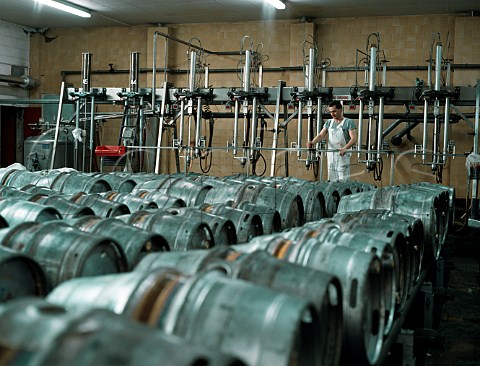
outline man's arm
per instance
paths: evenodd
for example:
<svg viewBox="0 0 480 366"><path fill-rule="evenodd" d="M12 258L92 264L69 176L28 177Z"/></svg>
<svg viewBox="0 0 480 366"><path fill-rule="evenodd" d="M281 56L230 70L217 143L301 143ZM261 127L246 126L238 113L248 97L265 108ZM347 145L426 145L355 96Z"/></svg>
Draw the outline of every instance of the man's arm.
<svg viewBox="0 0 480 366"><path fill-rule="evenodd" d="M357 136L356 129L350 129L348 132L350 137L350 141L342 148L340 149L339 153L342 157L345 154L346 150L350 148L352 146L357 142Z"/></svg>
<svg viewBox="0 0 480 366"><path fill-rule="evenodd" d="M307 147L310 148L323 139L327 134L328 131L324 126L317 136L315 136L313 140L307 142Z"/></svg>

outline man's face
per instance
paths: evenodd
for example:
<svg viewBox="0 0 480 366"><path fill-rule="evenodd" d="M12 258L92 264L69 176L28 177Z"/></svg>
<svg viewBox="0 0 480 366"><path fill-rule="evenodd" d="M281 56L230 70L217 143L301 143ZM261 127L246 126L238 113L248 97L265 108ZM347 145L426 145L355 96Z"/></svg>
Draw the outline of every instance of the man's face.
<svg viewBox="0 0 480 366"><path fill-rule="evenodd" d="M328 110L332 118L339 120L341 119L342 115L342 109L338 109L334 106L330 107L328 107Z"/></svg>

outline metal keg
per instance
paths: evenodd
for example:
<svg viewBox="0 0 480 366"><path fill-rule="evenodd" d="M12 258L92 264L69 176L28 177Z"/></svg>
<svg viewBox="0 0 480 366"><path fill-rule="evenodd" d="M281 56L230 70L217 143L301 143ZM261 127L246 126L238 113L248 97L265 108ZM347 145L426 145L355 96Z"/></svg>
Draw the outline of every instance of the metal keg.
<svg viewBox="0 0 480 366"><path fill-rule="evenodd" d="M156 203L159 209L167 208L180 207L185 207L186 203L182 199L175 197L170 196L164 193L156 191L149 191L141 190L134 193L136 196Z"/></svg>
<svg viewBox="0 0 480 366"><path fill-rule="evenodd" d="M184 207L180 208L172 208L164 210L174 216L182 217L186 220L190 220L202 222L207 224L213 234L215 245L230 245L235 244L238 242L235 225L232 220L224 216L206 212L196 207Z"/></svg>
<svg viewBox="0 0 480 366"><path fill-rule="evenodd" d="M174 268L184 273L193 274L205 270L214 269L223 271L231 278L235 278L254 283L307 299L313 303L319 315L319 322L320 342L317 346L321 360L319 365L338 365L340 356L343 327L342 302L342 292L339 280L330 274L297 265L276 259L264 251L256 251L250 254L241 253L225 247L221 247L203 251L175 252L153 254L145 257L134 270L141 271L149 271L159 268Z"/></svg>
<svg viewBox="0 0 480 366"><path fill-rule="evenodd" d="M236 208L252 213L254 215L260 216L262 224L263 232L265 234L269 234L278 232L282 231L282 226L280 213L276 209L262 205L252 203L247 201L243 201L235 205L235 209Z"/></svg>
<svg viewBox="0 0 480 366"><path fill-rule="evenodd" d="M44 272L38 263L30 257L18 253L5 247L0 247L0 302L2 303L14 299L29 296L46 296L48 287Z"/></svg>
<svg viewBox="0 0 480 366"><path fill-rule="evenodd" d="M345 182L318 182L314 183L323 193L325 201L326 217L331 217L337 212L338 206L342 197L352 194L349 181Z"/></svg>
<svg viewBox="0 0 480 366"><path fill-rule="evenodd" d="M54 171L49 171L48 177L52 176L54 179L49 187L60 192L67 194L74 194L78 192L83 192L88 194L93 193L99 193L113 190L112 189L109 183L105 180L99 177L91 176L80 172L72 171L68 172ZM39 185L46 185L44 184L36 184Z"/></svg>
<svg viewBox="0 0 480 366"><path fill-rule="evenodd" d="M324 245L325 244L346 246L350 248L372 254L376 256L381 260L382 266L382 294L384 294L385 323L384 330L385 335L389 334L392 328L397 308L399 311L404 307L410 288L410 284L408 275L405 270L406 264L406 257L399 257L399 253L396 249L399 247L403 255L405 247L405 240L403 234L399 233L392 238L377 234L375 229L371 230L367 227L352 227L330 220L322 220L317 222L308 223L306 228L311 228L313 232L308 233L304 240L311 240L315 238Z"/></svg>
<svg viewBox="0 0 480 366"><path fill-rule="evenodd" d="M422 261L424 249L424 243L423 224L421 220L412 216L404 215L381 209L365 209L357 212L347 213L337 213L334 217L335 221L343 222L352 226L361 226L367 225L379 230L388 232L390 230L402 233L405 238L406 249L399 252L402 264L408 266L411 279L412 285L416 282L422 268Z"/></svg>
<svg viewBox="0 0 480 366"><path fill-rule="evenodd" d="M252 239L252 238L263 234L263 228L261 216L251 212L237 208L233 208L226 204L217 204L213 205L207 204L203 204L198 207L202 212L209 213L227 218L232 221L235 227L236 231L237 243L245 243Z"/></svg>
<svg viewBox="0 0 480 366"><path fill-rule="evenodd" d="M17 252L31 256L42 268L46 275L50 287L54 287L62 282L75 277L94 276L109 273L121 272L127 270L127 262L122 248L113 240L102 236L88 234L59 221L40 224L28 222L10 228L0 229L0 245L10 248Z"/></svg>
<svg viewBox="0 0 480 366"><path fill-rule="evenodd" d="M0 196L5 198L10 197L17 198L22 200L36 203L56 209L60 214L63 219L75 218L94 214L92 209L88 207L76 204L58 195L58 192L52 190L51 192L55 194L50 196L43 193L30 193L26 191L8 187L0 187ZM30 190L31 186L37 188L36 186L29 185L27 189Z"/></svg>
<svg viewBox="0 0 480 366"><path fill-rule="evenodd" d="M41 299L25 298L0 306L0 347L2 351L0 365L18 365L95 366L140 365L151 366L155 365L176 366L208 365L215 366L241 366L245 365L240 359L214 350L189 344L177 337L160 332L127 318L102 309L75 309L75 311L68 311L64 308Z"/></svg>
<svg viewBox="0 0 480 366"><path fill-rule="evenodd" d="M115 240L123 249L125 253L129 269L133 269L142 258L151 253L169 251L170 248L165 238L161 235L132 226L114 218L103 218L92 216L80 218L76 220L69 220L64 222L85 232L109 237Z"/></svg>
<svg viewBox="0 0 480 366"><path fill-rule="evenodd" d="M178 217L167 212L160 210L156 212L138 211L129 215L124 215L116 217L126 223L139 228L161 235L166 239L171 250L182 251L196 249L207 249L213 247L215 244L213 233L207 224L196 220L186 220L182 217Z"/></svg>
<svg viewBox="0 0 480 366"><path fill-rule="evenodd" d="M28 221L31 222L36 222L40 223L55 220L61 220L62 216L55 208L32 202L25 201L18 198L0 198L0 215L7 221L9 226L14 226Z"/></svg>
<svg viewBox="0 0 480 366"><path fill-rule="evenodd" d="M343 296L344 336L343 340L342 363L347 364L365 363L374 364L378 359L383 345L385 320L385 295L383 291L384 279L382 273L381 261L377 256L344 246L329 244L322 244L328 235L346 235L340 231L326 230L316 237L304 240L300 243L277 234L255 238L248 244L234 246L235 250L250 252L257 249L263 249L275 257L289 262L330 273L339 278L342 286Z"/></svg>
<svg viewBox="0 0 480 366"><path fill-rule="evenodd" d="M107 218L112 217L129 214L130 211L127 205L122 203L112 201L107 199L103 197L98 194L87 194L83 192L79 192L72 195L66 195L64 196L73 202L78 204L87 206L91 208L94 212L96 216Z"/></svg>
<svg viewBox="0 0 480 366"><path fill-rule="evenodd" d="M130 212L133 212L143 210L154 209L158 209L158 205L153 201L141 198L136 196L129 193L124 193L111 191L109 192L100 193L101 196L111 201L120 203L124 204L128 207Z"/></svg>
<svg viewBox="0 0 480 366"><path fill-rule="evenodd" d="M212 186L187 179L183 177L166 176L155 180L147 181L142 183L138 183L132 193L136 194L137 192L145 190L148 191L157 191L175 197L182 199L186 204L187 206L191 207L196 206L204 202L205 198Z"/></svg>
<svg viewBox="0 0 480 366"><path fill-rule="evenodd" d="M83 173L91 176L100 178L108 182L112 189L110 190L123 193L130 193L135 187L137 183L129 176L121 176L117 174L113 173L103 173L95 172L93 173Z"/></svg>
<svg viewBox="0 0 480 366"><path fill-rule="evenodd" d="M424 261L428 263L437 258L441 250L440 237L443 233L442 222L442 210L438 196L425 190L411 189L406 186L403 187L393 186L366 192L358 193L342 198L338 208L338 212L352 212L370 208L383 209L389 210L400 214L413 216L423 221L424 232Z"/></svg>
<svg viewBox="0 0 480 366"><path fill-rule="evenodd" d="M312 304L304 299L243 281L228 278L219 271L202 272L190 277L183 276L170 269L162 268L151 272L137 271L123 274L77 279L66 282L52 291L47 300L69 307L75 307L79 303L97 307L104 307L154 326L165 333L174 335L194 344L212 348L244 359L248 365L260 366L269 365L287 366L292 364L309 366L318 364L320 355L316 345L320 343L318 329L318 316Z"/></svg>

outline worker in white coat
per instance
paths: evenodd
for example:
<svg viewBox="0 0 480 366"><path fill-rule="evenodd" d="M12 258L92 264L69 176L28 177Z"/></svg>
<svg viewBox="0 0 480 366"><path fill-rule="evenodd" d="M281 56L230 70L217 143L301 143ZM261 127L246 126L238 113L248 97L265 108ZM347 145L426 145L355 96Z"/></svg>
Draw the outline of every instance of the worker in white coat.
<svg viewBox="0 0 480 366"><path fill-rule="evenodd" d="M328 135L328 150L327 154L328 170L328 181L344 181L349 179L350 173L350 154L346 151L355 144L357 140L356 127L352 119L343 117L343 105L338 101L333 101L328 105L328 110L332 118L326 121L320 133L312 140L307 142L307 147L311 148L323 139Z"/></svg>

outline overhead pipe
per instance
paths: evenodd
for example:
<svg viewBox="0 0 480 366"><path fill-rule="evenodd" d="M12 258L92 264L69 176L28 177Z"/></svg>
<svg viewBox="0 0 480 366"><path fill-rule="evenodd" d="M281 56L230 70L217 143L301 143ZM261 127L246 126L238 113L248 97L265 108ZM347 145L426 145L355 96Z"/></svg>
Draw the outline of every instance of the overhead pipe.
<svg viewBox="0 0 480 366"><path fill-rule="evenodd" d="M1 75L0 73L0 82L6 82L12 84L14 84L23 88L34 88L40 85L38 81L35 79L31 78L28 76L17 76Z"/></svg>
<svg viewBox="0 0 480 366"><path fill-rule="evenodd" d="M159 71L175 75L180 74L186 74L190 71L187 69L153 68L140 68L140 73L155 73ZM263 67L263 72L278 72L299 71L303 71L303 66L281 66L279 67ZM427 66L410 65L412 66L388 66L386 71L423 71L427 70ZM340 67L327 67L325 71L332 72L352 72L365 70L365 67L349 67L344 66ZM109 69L92 70L92 74L125 74L130 72L126 69L113 70ZM480 69L480 64L451 64L452 70L461 69L475 70ZM209 73L234 73L238 72L238 69L232 68L220 68L218 69L209 69ZM71 75L77 75L81 74L81 70L62 70L60 73L64 82L66 76ZM8 80L0 80L1 81L10 82L10 80L19 80L18 77L4 75L0 75L0 78L4 77L10 79Z"/></svg>

